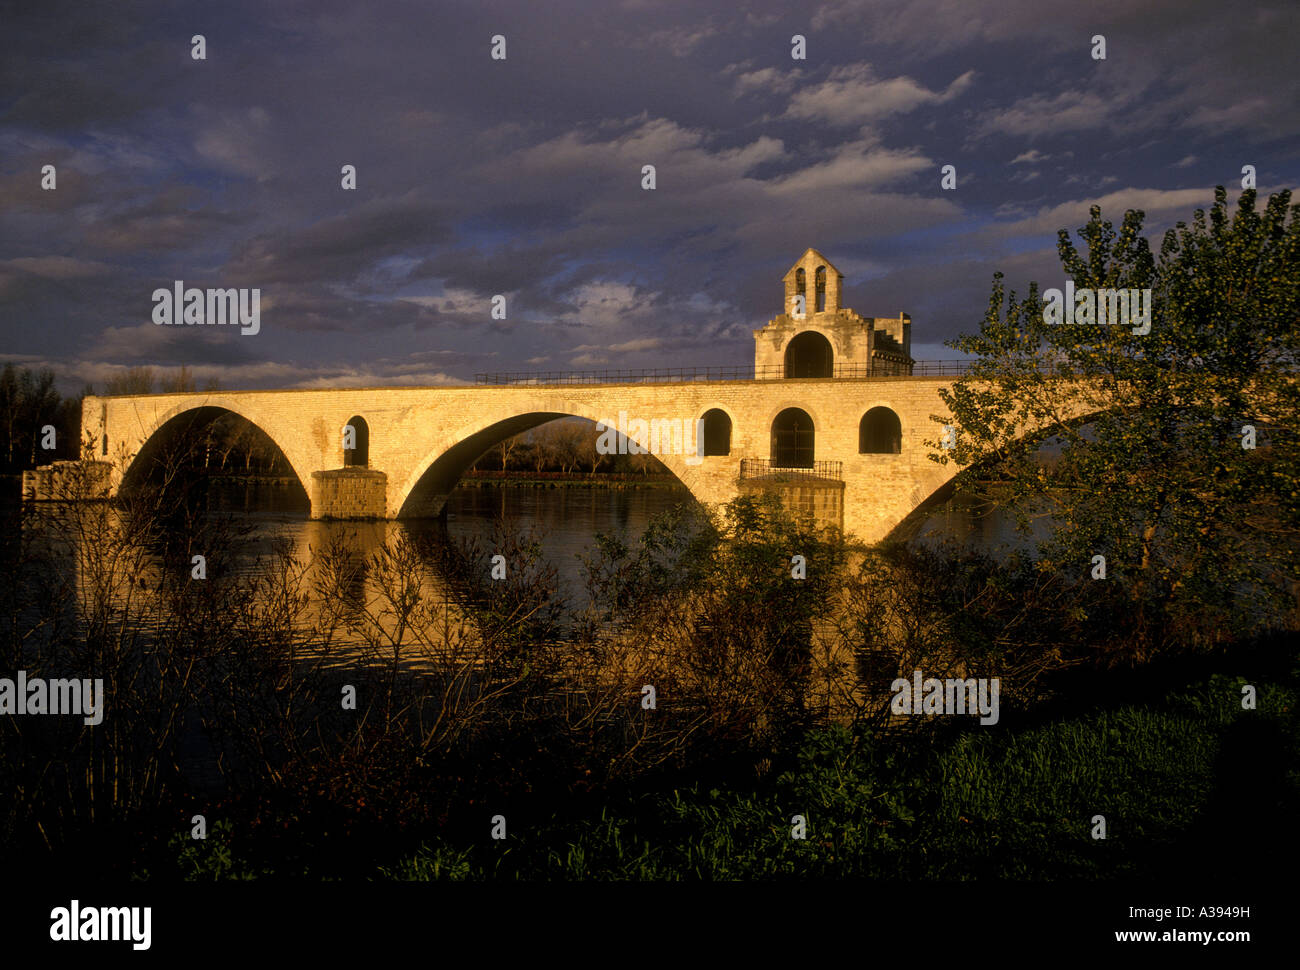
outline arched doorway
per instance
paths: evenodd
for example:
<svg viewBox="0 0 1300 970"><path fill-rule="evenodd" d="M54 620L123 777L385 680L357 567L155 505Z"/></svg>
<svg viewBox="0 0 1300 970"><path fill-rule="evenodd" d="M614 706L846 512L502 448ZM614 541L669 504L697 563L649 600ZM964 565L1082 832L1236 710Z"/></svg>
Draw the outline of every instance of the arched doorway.
<svg viewBox="0 0 1300 970"><path fill-rule="evenodd" d="M344 467L368 467L369 435L367 422L361 416L352 416L345 425L343 431L344 459Z"/></svg>
<svg viewBox="0 0 1300 970"><path fill-rule="evenodd" d="M896 413L887 407L879 406L869 410L860 421L859 438L859 454L898 454L901 450L901 423Z"/></svg>
<svg viewBox="0 0 1300 970"><path fill-rule="evenodd" d="M828 338L814 331L807 331L796 335L786 347L784 375L786 379L815 378L828 378L833 376L833 350Z"/></svg>
<svg viewBox="0 0 1300 970"><path fill-rule="evenodd" d="M779 413L772 423L770 459L772 466L788 468L813 468L815 453L815 433L812 419L804 410L797 408L787 408Z"/></svg>
<svg viewBox="0 0 1300 970"><path fill-rule="evenodd" d="M721 409L713 408L703 414L704 427L703 432L703 456L729 456L732 425L730 417Z"/></svg>

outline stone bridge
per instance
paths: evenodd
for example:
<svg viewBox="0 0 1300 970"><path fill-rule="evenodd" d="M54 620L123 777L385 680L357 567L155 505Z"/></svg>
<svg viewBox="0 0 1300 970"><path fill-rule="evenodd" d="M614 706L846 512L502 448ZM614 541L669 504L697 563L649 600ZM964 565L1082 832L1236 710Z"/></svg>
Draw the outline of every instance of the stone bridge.
<svg viewBox="0 0 1300 970"><path fill-rule="evenodd" d="M909 314L868 318L840 305L843 276L822 254L809 248L783 278L785 311L756 331L751 379L724 380L715 372L675 381L570 383L545 377L485 386L219 392L85 399L82 432L94 436L96 458L113 462L111 488L128 487L175 438L193 434L204 420L231 411L261 429L280 448L307 492L315 518L409 518L438 514L457 481L476 459L499 441L567 415L626 428L627 438L650 451L703 503L722 503L749 489L776 489L784 500L869 542L882 538L948 483L959 469L928 458L943 429L931 417L946 412L939 393L951 378L915 375Z"/></svg>
<svg viewBox="0 0 1300 970"><path fill-rule="evenodd" d="M741 478L742 460L755 459L745 473L750 484L781 480L800 491L802 501L817 504L818 517L870 541L882 537L953 477L958 469L927 458L942 429L930 416L946 411L938 393L952 378L776 379L641 384L529 385L218 392L87 398L83 405L83 432L94 436L97 459L113 461L112 488L131 483L140 466L178 435L188 434L206 418L232 411L265 432L285 455L311 500L313 518L410 518L437 514L461 475L489 448L507 438L557 418L571 416L619 425L622 412L630 440L648 449L703 503L722 503L736 496L748 483ZM343 429L362 428L365 462L348 466ZM705 433L697 454L665 453L690 450L703 419ZM674 432L684 428L681 446Z"/></svg>

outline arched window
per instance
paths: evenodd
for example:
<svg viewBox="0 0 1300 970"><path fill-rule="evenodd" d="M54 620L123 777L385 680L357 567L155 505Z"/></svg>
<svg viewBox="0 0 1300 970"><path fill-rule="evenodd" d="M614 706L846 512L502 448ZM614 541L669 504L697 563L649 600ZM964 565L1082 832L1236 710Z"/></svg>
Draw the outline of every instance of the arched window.
<svg viewBox="0 0 1300 970"><path fill-rule="evenodd" d="M343 428L344 467L368 467L369 435L368 426L363 417L353 416Z"/></svg>
<svg viewBox="0 0 1300 970"><path fill-rule="evenodd" d="M880 406L870 409L861 419L859 433L859 452L863 454L898 454L901 450L901 423L896 413L887 407Z"/></svg>
<svg viewBox="0 0 1300 970"><path fill-rule="evenodd" d="M703 416L703 456L729 456L732 425L731 419L725 412L717 408L708 410Z"/></svg>
<svg viewBox="0 0 1300 970"><path fill-rule="evenodd" d="M833 376L833 349L828 339L821 334L813 331L806 331L795 336L788 345L785 354L785 378L827 378Z"/></svg>
<svg viewBox="0 0 1300 970"><path fill-rule="evenodd" d="M821 266L816 269L815 276L816 298L815 307L817 312L825 312L826 306L826 293L827 275L825 266Z"/></svg>
<svg viewBox="0 0 1300 970"><path fill-rule="evenodd" d="M808 309L808 305L806 281L806 272L802 267L796 270L795 291L796 295L802 299L802 310L805 315ZM793 307L787 308L787 312L794 314L799 308L799 301L795 301Z"/></svg>
<svg viewBox="0 0 1300 970"><path fill-rule="evenodd" d="M772 424L770 461L773 466L788 468L813 468L815 452L815 435L812 418L800 408L787 408L779 413Z"/></svg>

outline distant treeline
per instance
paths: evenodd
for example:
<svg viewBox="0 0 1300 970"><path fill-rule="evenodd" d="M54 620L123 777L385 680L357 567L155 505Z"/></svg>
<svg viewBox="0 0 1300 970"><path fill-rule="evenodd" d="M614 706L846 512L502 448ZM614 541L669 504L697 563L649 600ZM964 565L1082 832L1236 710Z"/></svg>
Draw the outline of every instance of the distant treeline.
<svg viewBox="0 0 1300 970"><path fill-rule="evenodd" d="M634 475L644 477L667 474L667 470L657 458L648 454L600 454L597 449L598 432L594 423L562 418L501 442L489 449L472 466L475 471L505 471L512 470L534 474L558 472L568 476L577 473Z"/></svg>

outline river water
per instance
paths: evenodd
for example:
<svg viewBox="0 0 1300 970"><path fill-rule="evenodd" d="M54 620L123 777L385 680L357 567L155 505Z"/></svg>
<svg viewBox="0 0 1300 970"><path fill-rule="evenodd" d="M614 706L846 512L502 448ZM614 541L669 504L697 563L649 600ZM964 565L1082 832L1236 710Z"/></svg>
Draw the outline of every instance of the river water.
<svg viewBox="0 0 1300 970"><path fill-rule="evenodd" d="M597 533L615 536L632 545L643 534L653 516L694 500L683 487L660 487L617 489L590 487L535 488L492 484L481 487L460 487L450 495L444 518L395 522L326 522L309 520L291 489L275 485L244 485L222 488L211 507L230 515L247 531L248 541L242 543L238 560L251 569L260 557L269 556L277 542L287 542L301 560L309 560L332 540L343 541L357 558L366 558L400 533L421 540L463 542L476 539L487 549L495 537L499 520L530 535L539 542L544 559L555 568L559 594L570 601L585 589L582 559L594 553Z"/></svg>
<svg viewBox="0 0 1300 970"><path fill-rule="evenodd" d="M294 490L273 484L225 486L216 494L213 508L232 514L249 532L251 541L245 544L240 557L249 565L270 552L276 540L286 541L306 560L333 538L342 539L361 558L370 555L388 539L400 533L424 539L492 541L498 520L531 533L540 543L545 558L555 569L560 593L570 599L584 590L583 558L594 554L597 533L616 536L631 546L640 538L653 516L693 500L682 487L612 489L596 487L531 488L490 483L475 487L459 487L450 495L444 519L403 522L325 522L308 520L305 507L294 500ZM1017 534L1012 518L999 507L981 507L969 498L958 495L934 507L927 516L906 528L908 541L933 546L949 541L999 557L1012 549L1028 549L1033 540Z"/></svg>

